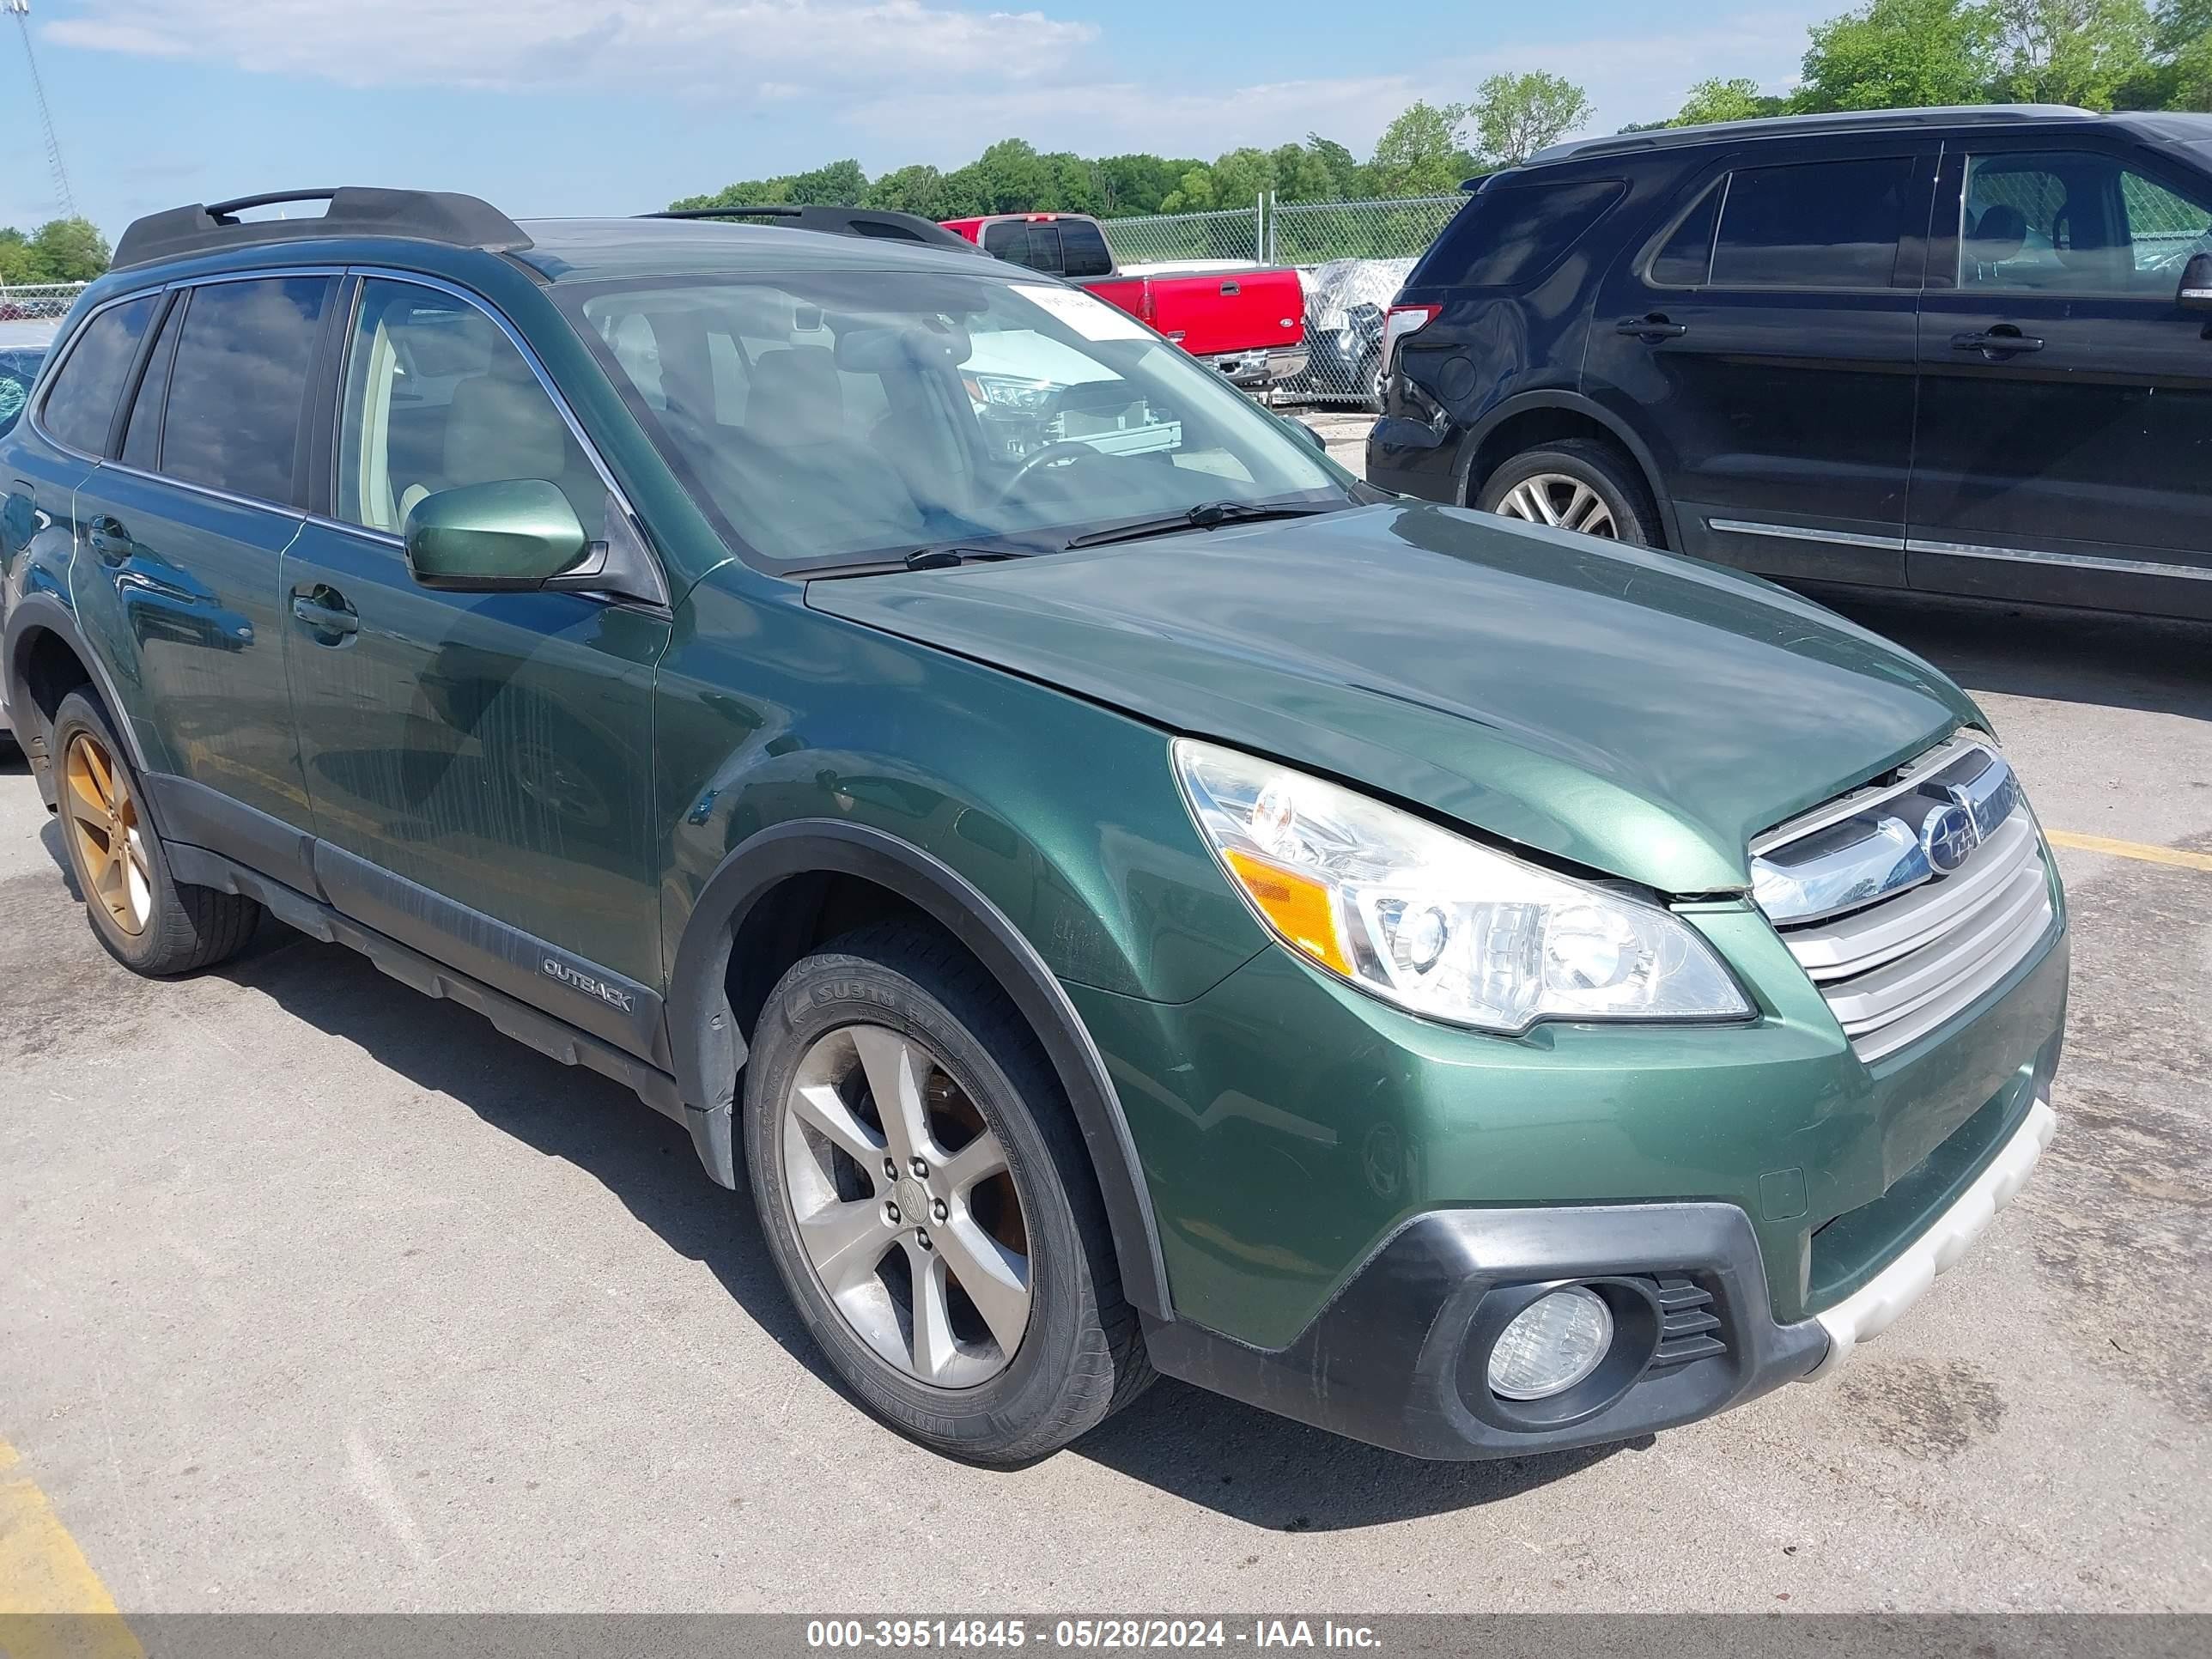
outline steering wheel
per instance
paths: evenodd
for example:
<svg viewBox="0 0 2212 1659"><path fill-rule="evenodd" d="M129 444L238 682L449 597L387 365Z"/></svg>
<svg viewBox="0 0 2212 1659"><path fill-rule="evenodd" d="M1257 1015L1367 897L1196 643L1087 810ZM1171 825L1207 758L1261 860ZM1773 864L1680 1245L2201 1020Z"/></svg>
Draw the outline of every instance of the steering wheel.
<svg viewBox="0 0 2212 1659"><path fill-rule="evenodd" d="M1001 501L1013 495L1035 473L1048 467L1062 468L1104 459L1097 449L1086 443L1070 439L1052 441L1024 458L998 493Z"/></svg>

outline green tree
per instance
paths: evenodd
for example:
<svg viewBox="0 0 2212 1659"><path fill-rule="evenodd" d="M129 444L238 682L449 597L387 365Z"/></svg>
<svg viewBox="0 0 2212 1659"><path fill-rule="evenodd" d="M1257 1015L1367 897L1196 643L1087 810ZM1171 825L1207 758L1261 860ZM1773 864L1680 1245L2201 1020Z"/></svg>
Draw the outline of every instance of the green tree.
<svg viewBox="0 0 2212 1659"><path fill-rule="evenodd" d="M1419 100L1393 121L1380 137L1367 171L1378 196L1387 198L1444 194L1452 191L1474 168L1460 134L1468 112L1466 106L1454 104L1434 106Z"/></svg>
<svg viewBox="0 0 2212 1659"><path fill-rule="evenodd" d="M945 195L945 176L935 167L920 163L899 168L874 179L863 198L863 205L916 215L933 219L953 216L941 207Z"/></svg>
<svg viewBox="0 0 2212 1659"><path fill-rule="evenodd" d="M80 216L50 221L27 236L14 228L0 228L0 281L13 284L30 284L86 282L102 275L110 267L111 250L106 239L91 222Z"/></svg>
<svg viewBox="0 0 2212 1659"><path fill-rule="evenodd" d="M781 199L798 204L852 206L860 204L869 188L869 179L856 160L846 159L781 179L786 192Z"/></svg>
<svg viewBox="0 0 2212 1659"><path fill-rule="evenodd" d="M743 180L729 184L714 193L683 198L671 204L672 209L677 210L775 204L789 202L787 177L768 179Z"/></svg>
<svg viewBox="0 0 2212 1659"><path fill-rule="evenodd" d="M2075 104L2094 109L2111 109L2124 88L2131 88L2151 60L2153 20L2144 0L1992 0L1990 9L2000 64L1990 89L2002 100Z"/></svg>
<svg viewBox="0 0 2212 1659"><path fill-rule="evenodd" d="M1796 106L1817 112L1984 102L1997 66L1996 21L1989 8L1960 0L1873 0L1858 9L1812 27Z"/></svg>
<svg viewBox="0 0 2212 1659"><path fill-rule="evenodd" d="M1692 86L1682 106L1672 121L1661 125L1688 125L1757 118L1788 112L1790 100L1762 94L1756 81L1747 78L1723 79L1711 78Z"/></svg>
<svg viewBox="0 0 2212 1659"><path fill-rule="evenodd" d="M1370 198L1375 193L1368 171L1346 146L1310 131L1303 145L1313 164L1326 172L1328 181L1324 194L1312 199L1340 201Z"/></svg>
<svg viewBox="0 0 2212 1659"><path fill-rule="evenodd" d="M1467 113L1474 122L1477 151L1482 161L1493 167L1513 166L1585 125L1592 111L1584 90L1559 76L1540 70L1519 75L1495 74L1482 82Z"/></svg>
<svg viewBox="0 0 2212 1659"><path fill-rule="evenodd" d="M1054 170L1048 161L1028 141L1008 137L988 147L974 164L987 204L981 210L996 214L1051 210L1055 199Z"/></svg>

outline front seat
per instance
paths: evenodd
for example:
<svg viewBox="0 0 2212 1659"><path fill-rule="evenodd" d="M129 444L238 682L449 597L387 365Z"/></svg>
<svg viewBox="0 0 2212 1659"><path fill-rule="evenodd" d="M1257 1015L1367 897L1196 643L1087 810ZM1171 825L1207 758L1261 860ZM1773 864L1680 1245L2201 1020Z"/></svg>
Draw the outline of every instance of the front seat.
<svg viewBox="0 0 2212 1659"><path fill-rule="evenodd" d="M542 386L526 373L507 373L496 369L459 381L454 389L444 433L443 488L532 478L553 483L566 495L589 536L598 537L604 527L605 487ZM429 491L419 483L406 490L398 502L402 517Z"/></svg>
<svg viewBox="0 0 2212 1659"><path fill-rule="evenodd" d="M921 533L921 518L916 499L895 467L854 436L847 424L842 381L830 348L806 345L766 350L751 364L743 428L768 477L759 502L783 519L802 510L851 520L838 538L864 544L878 537L887 541Z"/></svg>
<svg viewBox="0 0 2212 1659"><path fill-rule="evenodd" d="M1982 279L1987 280L1994 275L1994 267L2016 257L2025 244L2028 227L2024 214L2015 206L2001 203L1991 205L1982 213L1966 242L1966 253Z"/></svg>

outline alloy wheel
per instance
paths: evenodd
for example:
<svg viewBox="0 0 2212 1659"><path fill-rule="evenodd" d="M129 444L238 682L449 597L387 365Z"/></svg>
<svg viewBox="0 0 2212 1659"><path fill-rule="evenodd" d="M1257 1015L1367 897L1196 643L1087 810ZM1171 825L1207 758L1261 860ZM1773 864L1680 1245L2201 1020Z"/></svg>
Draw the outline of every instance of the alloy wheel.
<svg viewBox="0 0 2212 1659"><path fill-rule="evenodd" d="M1587 483L1561 472L1536 473L1519 483L1499 501L1493 510L1502 515L1563 528L1608 539L1619 539L1620 533L1612 510L1601 495Z"/></svg>
<svg viewBox="0 0 2212 1659"><path fill-rule="evenodd" d="M887 1365L906 1378L945 1389L972 1388L1000 1375L1013 1359L1030 1321L1032 1279L1027 1224L1003 1146L940 1058L915 1036L865 1023L839 1028L819 1037L803 1055L783 1103L780 1140L787 1197L799 1246L822 1289L854 1334Z"/></svg>
<svg viewBox="0 0 2212 1659"><path fill-rule="evenodd" d="M134 938L143 932L151 911L152 887L140 815L125 773L102 744L88 732L74 734L65 752L64 798L69 822L90 888L87 899L103 907L116 927Z"/></svg>

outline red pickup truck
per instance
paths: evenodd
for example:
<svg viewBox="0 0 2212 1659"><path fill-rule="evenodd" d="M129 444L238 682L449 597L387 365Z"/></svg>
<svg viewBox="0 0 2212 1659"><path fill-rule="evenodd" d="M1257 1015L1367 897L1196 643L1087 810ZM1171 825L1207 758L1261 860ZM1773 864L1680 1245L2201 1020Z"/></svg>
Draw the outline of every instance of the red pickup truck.
<svg viewBox="0 0 2212 1659"><path fill-rule="evenodd" d="M1039 213L981 216L942 222L950 229L997 258L1069 280L1147 324L1242 387L1254 390L1297 374L1306 368L1304 290L1295 270L1233 264L1149 267L1128 271L1117 265L1097 220L1083 215Z"/></svg>

